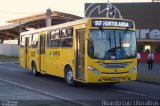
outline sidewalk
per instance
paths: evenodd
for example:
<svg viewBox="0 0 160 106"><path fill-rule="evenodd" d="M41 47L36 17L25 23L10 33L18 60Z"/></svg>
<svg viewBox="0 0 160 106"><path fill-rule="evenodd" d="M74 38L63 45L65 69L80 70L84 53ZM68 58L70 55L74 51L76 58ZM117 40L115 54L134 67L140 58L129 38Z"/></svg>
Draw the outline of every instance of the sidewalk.
<svg viewBox="0 0 160 106"><path fill-rule="evenodd" d="M153 69L152 70L148 70L148 64L145 62L139 62L139 68L138 66L140 72L141 71L150 71L148 72L152 71L160 73L160 62L153 63ZM158 70L158 68L159 68L159 69Z"/></svg>
<svg viewBox="0 0 160 106"><path fill-rule="evenodd" d="M156 63L153 64L153 69L152 70L148 70L148 64L145 62L140 62L138 68L138 74L137 79L138 81L142 81L151 83L155 83L160 84L160 62Z"/></svg>
<svg viewBox="0 0 160 106"><path fill-rule="evenodd" d="M0 55L0 62L19 62L19 57L8 56Z"/></svg>

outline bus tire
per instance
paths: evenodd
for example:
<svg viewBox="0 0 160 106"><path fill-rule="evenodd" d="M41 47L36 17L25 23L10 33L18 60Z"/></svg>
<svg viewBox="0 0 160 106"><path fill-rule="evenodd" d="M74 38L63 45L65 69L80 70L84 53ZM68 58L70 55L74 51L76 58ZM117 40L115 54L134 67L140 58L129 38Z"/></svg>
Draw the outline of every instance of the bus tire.
<svg viewBox="0 0 160 106"><path fill-rule="evenodd" d="M33 62L32 65L32 75L34 76L38 76L38 74L35 62Z"/></svg>
<svg viewBox="0 0 160 106"><path fill-rule="evenodd" d="M67 66L65 69L65 81L68 85L73 87L74 86L76 85L76 81L75 83L73 72L70 66Z"/></svg>

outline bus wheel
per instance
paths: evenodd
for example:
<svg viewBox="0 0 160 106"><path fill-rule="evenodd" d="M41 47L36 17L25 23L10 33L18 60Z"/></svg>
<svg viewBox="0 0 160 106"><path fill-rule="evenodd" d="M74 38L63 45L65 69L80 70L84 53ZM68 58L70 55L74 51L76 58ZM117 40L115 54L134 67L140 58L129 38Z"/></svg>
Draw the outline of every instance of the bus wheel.
<svg viewBox="0 0 160 106"><path fill-rule="evenodd" d="M76 82L75 83L73 73L71 67L68 66L65 70L65 82L70 86L75 86Z"/></svg>
<svg viewBox="0 0 160 106"><path fill-rule="evenodd" d="M33 76L37 76L38 74L35 63L33 61L32 66L32 72Z"/></svg>

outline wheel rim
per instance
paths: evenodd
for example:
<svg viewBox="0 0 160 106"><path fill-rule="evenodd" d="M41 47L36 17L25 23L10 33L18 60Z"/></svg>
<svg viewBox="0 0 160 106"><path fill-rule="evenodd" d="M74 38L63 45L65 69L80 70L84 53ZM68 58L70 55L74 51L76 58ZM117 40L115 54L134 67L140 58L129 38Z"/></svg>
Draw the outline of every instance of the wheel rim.
<svg viewBox="0 0 160 106"><path fill-rule="evenodd" d="M70 69L67 73L67 81L68 83L72 83L73 81L73 74L71 70Z"/></svg>

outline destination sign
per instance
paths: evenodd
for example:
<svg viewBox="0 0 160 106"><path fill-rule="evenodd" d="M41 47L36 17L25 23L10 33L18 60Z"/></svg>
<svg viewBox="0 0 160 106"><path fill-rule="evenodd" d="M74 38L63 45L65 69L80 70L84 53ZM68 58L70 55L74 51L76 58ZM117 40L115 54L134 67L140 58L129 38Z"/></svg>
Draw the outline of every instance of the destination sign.
<svg viewBox="0 0 160 106"><path fill-rule="evenodd" d="M133 23L128 21L125 21L121 20L123 21L119 20L92 20L92 27L113 27L126 28L133 28Z"/></svg>

